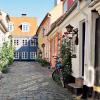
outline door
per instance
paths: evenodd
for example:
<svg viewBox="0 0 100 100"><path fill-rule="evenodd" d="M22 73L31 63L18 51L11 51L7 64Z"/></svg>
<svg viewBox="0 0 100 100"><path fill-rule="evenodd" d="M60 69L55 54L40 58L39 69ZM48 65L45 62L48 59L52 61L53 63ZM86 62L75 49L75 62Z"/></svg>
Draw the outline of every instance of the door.
<svg viewBox="0 0 100 100"><path fill-rule="evenodd" d="M85 27L85 22L82 22L82 76L84 76L84 61L85 57L84 59L85 51L85 35L86 29L85 31L86 27L85 29L86 25Z"/></svg>
<svg viewBox="0 0 100 100"><path fill-rule="evenodd" d="M96 19L96 27L95 40L95 84L96 86L100 86L100 17Z"/></svg>

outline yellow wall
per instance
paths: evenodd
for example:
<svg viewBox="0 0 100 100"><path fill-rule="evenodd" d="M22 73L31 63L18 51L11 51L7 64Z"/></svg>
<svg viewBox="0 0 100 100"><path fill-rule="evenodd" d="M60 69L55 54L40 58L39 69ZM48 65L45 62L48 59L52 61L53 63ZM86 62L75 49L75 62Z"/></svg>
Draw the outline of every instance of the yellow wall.
<svg viewBox="0 0 100 100"><path fill-rule="evenodd" d="M48 45L48 43L46 43L46 38L48 38L45 36L43 37L43 30L42 29L43 29L43 27L46 28L48 31L46 31L46 35L48 32L50 30L51 24L55 22L63 14L63 2L61 2L57 5L55 7L49 11L50 16L49 17L46 17L43 19L44 20L44 23L39 24L41 25L41 27L39 27L39 31L37 32L38 33L38 45L39 47L42 50L43 48L41 46L44 43ZM49 26L47 27L47 26ZM48 54L48 55L50 55ZM47 29L48 28L48 29Z"/></svg>
<svg viewBox="0 0 100 100"><path fill-rule="evenodd" d="M42 50L41 44L42 46L43 43L43 36L42 31L41 29L38 35L38 47Z"/></svg>
<svg viewBox="0 0 100 100"><path fill-rule="evenodd" d="M51 24L55 22L53 21L56 21L62 14L63 16L63 3L61 2L56 6L49 12L51 15Z"/></svg>
<svg viewBox="0 0 100 100"><path fill-rule="evenodd" d="M12 36L34 36L36 34L37 26L37 21L35 17L31 17L23 16L21 17L11 17L10 20L11 18L11 23L14 24L14 30L11 32ZM29 28L29 32L22 32L21 28L20 27L23 22L29 23L30 27Z"/></svg>

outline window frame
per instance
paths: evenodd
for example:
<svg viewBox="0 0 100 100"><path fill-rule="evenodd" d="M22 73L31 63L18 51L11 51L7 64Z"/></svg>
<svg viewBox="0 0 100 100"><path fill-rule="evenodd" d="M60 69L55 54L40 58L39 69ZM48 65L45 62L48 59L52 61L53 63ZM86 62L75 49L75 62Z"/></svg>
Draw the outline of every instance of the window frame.
<svg viewBox="0 0 100 100"><path fill-rule="evenodd" d="M22 22L22 32L29 32L30 28L28 27L30 27L29 23L24 22L23 24Z"/></svg>
<svg viewBox="0 0 100 100"><path fill-rule="evenodd" d="M23 39L22 42L23 47L24 46L28 46L28 39Z"/></svg>
<svg viewBox="0 0 100 100"><path fill-rule="evenodd" d="M24 59L28 59L28 52L21 52L21 58Z"/></svg>
<svg viewBox="0 0 100 100"><path fill-rule="evenodd" d="M15 52L14 53L14 59L19 59L19 52ZM17 57L16 58L16 53L17 53Z"/></svg>
<svg viewBox="0 0 100 100"><path fill-rule="evenodd" d="M35 39L31 39L30 42L30 46L36 46L37 44L37 40ZM32 43L33 40L33 45Z"/></svg>
<svg viewBox="0 0 100 100"><path fill-rule="evenodd" d="M19 40L18 39L14 39L14 45L17 46L19 45Z"/></svg>
<svg viewBox="0 0 100 100"><path fill-rule="evenodd" d="M63 11L65 14L68 10L68 1L66 0L65 1L63 4Z"/></svg>
<svg viewBox="0 0 100 100"><path fill-rule="evenodd" d="M37 57L37 52L30 52L30 59L36 59Z"/></svg>
<svg viewBox="0 0 100 100"><path fill-rule="evenodd" d="M13 23L9 23L8 26L8 31L11 32L14 30L14 24Z"/></svg>

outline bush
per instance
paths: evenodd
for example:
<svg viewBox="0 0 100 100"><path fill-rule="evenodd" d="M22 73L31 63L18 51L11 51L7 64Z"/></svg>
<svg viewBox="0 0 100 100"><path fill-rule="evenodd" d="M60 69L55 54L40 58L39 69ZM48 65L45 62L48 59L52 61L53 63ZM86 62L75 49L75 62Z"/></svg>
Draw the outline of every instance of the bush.
<svg viewBox="0 0 100 100"><path fill-rule="evenodd" d="M36 59L36 62L38 62L42 65L40 66L50 66L50 63L43 59Z"/></svg>
<svg viewBox="0 0 100 100"><path fill-rule="evenodd" d="M60 86L61 84L61 82L59 74L57 70L58 69L54 70L53 74L52 72L52 77L54 81L58 83Z"/></svg>
<svg viewBox="0 0 100 100"><path fill-rule="evenodd" d="M0 71L4 72L4 73L8 72L8 65L12 64L13 62L14 54L14 50L11 44L10 44L6 42L3 44L3 46L1 51L0 62Z"/></svg>
<svg viewBox="0 0 100 100"><path fill-rule="evenodd" d="M2 61L0 63L0 71L3 73L7 73L8 71L8 61L6 60Z"/></svg>
<svg viewBox="0 0 100 100"><path fill-rule="evenodd" d="M1 71L3 72L1 73L8 73L8 66L7 65L3 67Z"/></svg>
<svg viewBox="0 0 100 100"><path fill-rule="evenodd" d="M64 79L65 80L69 81L69 79L72 74L72 65L71 52L71 41L67 41L65 40L67 39L63 40L63 42L61 46L61 55L63 68L63 73L62 71Z"/></svg>

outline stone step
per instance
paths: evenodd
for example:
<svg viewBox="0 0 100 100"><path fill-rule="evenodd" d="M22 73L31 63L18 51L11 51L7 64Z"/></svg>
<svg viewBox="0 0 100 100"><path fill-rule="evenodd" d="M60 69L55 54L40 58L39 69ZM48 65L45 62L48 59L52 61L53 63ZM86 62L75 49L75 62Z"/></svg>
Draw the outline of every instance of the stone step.
<svg viewBox="0 0 100 100"><path fill-rule="evenodd" d="M67 87L72 93L76 95L80 95L82 92L82 86L80 86L75 83L71 83L67 85Z"/></svg>

